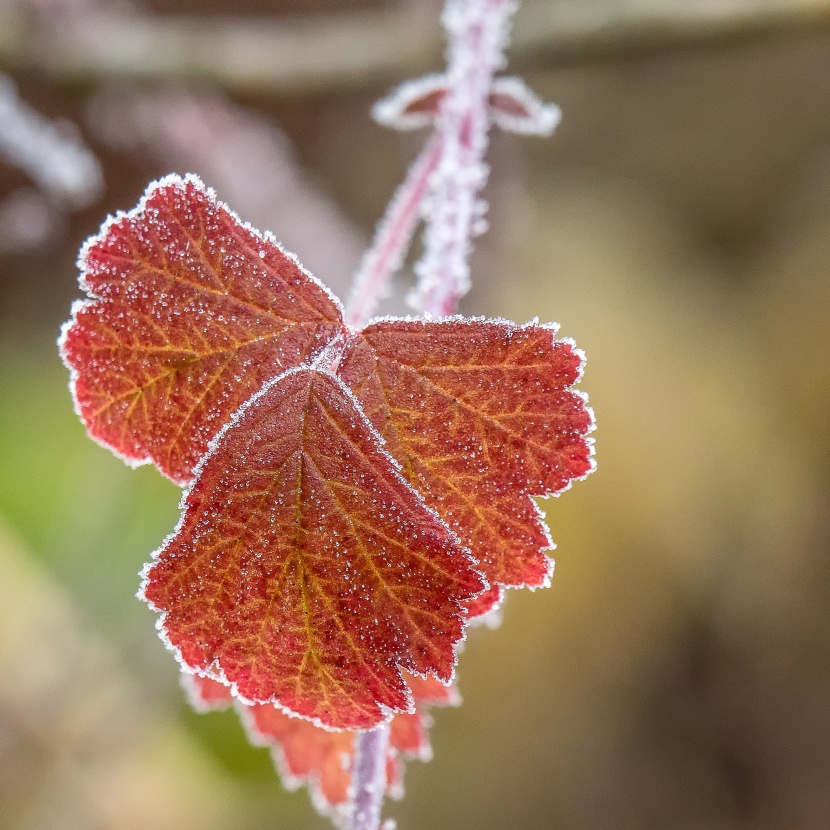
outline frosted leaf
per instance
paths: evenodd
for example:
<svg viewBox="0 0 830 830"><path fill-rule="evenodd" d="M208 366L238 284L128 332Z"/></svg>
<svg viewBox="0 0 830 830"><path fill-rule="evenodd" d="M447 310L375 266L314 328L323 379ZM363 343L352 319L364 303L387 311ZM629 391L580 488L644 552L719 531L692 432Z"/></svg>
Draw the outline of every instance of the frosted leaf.
<svg viewBox="0 0 830 830"><path fill-rule="evenodd" d="M77 409L95 438L132 463L151 462L177 483L186 483L213 438L237 408L267 381L310 357L342 328L340 304L275 241L244 224L196 178L171 176L150 186L136 209L106 222L99 235L88 240L80 256L81 282L91 299L75 306L73 318L64 329L61 344L63 358L70 370Z"/></svg>
<svg viewBox="0 0 830 830"><path fill-rule="evenodd" d="M463 636L462 603L487 588L458 539L401 476L352 394L333 376L301 366L265 385L218 437L197 472L195 483L184 499L182 520L143 575L142 595L162 616L161 628L165 639L187 669L231 683L235 695L248 702L273 703L329 729L367 729L384 720L390 713L412 711L412 695L400 671L434 675L446 683L451 681L456 657L453 647Z"/></svg>
<svg viewBox="0 0 830 830"><path fill-rule="evenodd" d="M270 703L333 730L367 728L387 718L412 713L414 687L403 680L402 670L450 682L466 621L499 605L503 586L543 587L550 579L552 543L532 496L558 492L593 469L590 409L572 386L581 378L583 355L567 340L554 340L555 326L475 319L378 319L356 333L344 326L338 301L271 239L246 226L194 177L170 177L152 186L136 210L112 219L81 253L82 284L92 299L78 305L60 343L89 432L135 463L149 456L172 478L195 481L184 499L182 520L145 571L142 595L159 611L162 636L189 670L224 685L242 703ZM101 422L96 417L126 398L129 402ZM264 350L250 355L241 348L249 342Z"/></svg>
<svg viewBox="0 0 830 830"><path fill-rule="evenodd" d="M501 603L501 586L543 587L549 583L553 565L547 553L554 546L538 507L530 497L558 493L593 469L592 444L588 437L594 421L583 397L570 387L581 375L584 356L569 341L554 339L556 327L530 323L524 326L496 320L454 318L438 321L384 319L375 321L349 343L337 372L353 391L411 484L455 531L471 551L492 588L468 604L472 616L483 615Z"/></svg>

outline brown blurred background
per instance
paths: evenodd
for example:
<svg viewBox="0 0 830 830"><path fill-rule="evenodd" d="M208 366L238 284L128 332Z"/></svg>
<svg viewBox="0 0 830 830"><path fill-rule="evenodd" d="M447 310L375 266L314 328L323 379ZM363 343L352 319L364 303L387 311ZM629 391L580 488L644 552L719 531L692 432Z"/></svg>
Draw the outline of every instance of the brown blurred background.
<svg viewBox="0 0 830 830"><path fill-rule="evenodd" d="M490 233L478 242L465 313L556 321L589 355L584 387L597 413L597 472L544 506L558 547L555 582L548 592L509 594L501 628L473 630L459 667L463 707L435 712L433 762L408 765L405 800L386 808L404 830L606 830L808 830L830 827L830 368L830 2L819 0L527 0L517 17L510 68L565 112L561 128L551 140L493 134ZM342 297L371 230L425 136L396 134L372 124L369 105L400 79L442 66L436 3L431 0L150 0L141 6L103 0L6 0L0 4L0 74L7 73L5 99L61 126L57 138L79 148L87 174L61 190L0 149L0 824L1 830L254 830L326 827L303 793L285 793L264 750L248 747L233 713L196 716L182 699L175 663L156 638L153 615L134 598L138 569L176 523L178 490L149 468L132 471L87 439L73 412L54 341L77 291L74 261L78 247L111 211L133 207L149 180L172 170L199 173L244 219L271 230ZM405 271L386 309L404 311Z"/></svg>

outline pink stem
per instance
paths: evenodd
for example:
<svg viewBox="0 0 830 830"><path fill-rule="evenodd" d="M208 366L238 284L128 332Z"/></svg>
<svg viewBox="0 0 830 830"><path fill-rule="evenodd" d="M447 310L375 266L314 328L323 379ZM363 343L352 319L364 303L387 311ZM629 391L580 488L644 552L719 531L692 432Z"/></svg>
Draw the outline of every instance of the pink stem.
<svg viewBox="0 0 830 830"><path fill-rule="evenodd" d="M419 281L413 304L422 311L437 317L455 313L459 298L468 290L470 242L475 226L478 196L488 174L483 161L489 126L488 102L493 75L503 65L509 22L517 4L516 0L446 0L443 20L449 36L448 92L443 101L436 132L395 195L356 276L345 321L354 328L365 325L386 290L390 276L400 267L423 208L427 222L424 256L417 266ZM354 791L350 830L378 830L385 787L385 771L389 737L389 723L383 723L374 729L358 734L352 779Z"/></svg>
<svg viewBox="0 0 830 830"><path fill-rule="evenodd" d="M349 830L379 830L381 809L386 786L386 761L388 752L389 732L389 722L383 722L374 729L357 734L356 747L352 780L354 791L353 809Z"/></svg>
<svg viewBox="0 0 830 830"><path fill-rule="evenodd" d="M396 192L379 224L371 247L364 256L361 266L354 279L352 291L346 310L346 322L350 327L359 328L366 324L387 292L389 280L401 266L420 217L422 202L427 191L430 178L441 156L441 139L436 134L430 140L410 169L405 180Z"/></svg>
<svg viewBox="0 0 830 830"><path fill-rule="evenodd" d="M511 18L517 6L516 0L447 0L443 20L449 39L448 89L439 113L437 132L443 138L441 159L431 180L427 201L424 255L416 266L418 285L411 301L417 310L438 317L456 313L459 299L469 290L471 240L477 225L483 222L484 205L478 197L489 173L484 161L490 122L488 103L493 76L503 65Z"/></svg>

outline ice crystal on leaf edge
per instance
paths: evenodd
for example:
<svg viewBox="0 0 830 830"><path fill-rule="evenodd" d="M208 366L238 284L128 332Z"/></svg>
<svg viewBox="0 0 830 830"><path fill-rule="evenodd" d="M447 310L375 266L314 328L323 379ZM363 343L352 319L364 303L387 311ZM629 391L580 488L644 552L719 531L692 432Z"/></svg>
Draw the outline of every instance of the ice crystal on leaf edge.
<svg viewBox="0 0 830 830"><path fill-rule="evenodd" d="M218 212L225 211L235 225L258 239L265 245L274 246L312 285L321 290L339 314L343 331L356 334L342 322L343 309L339 301L324 284L304 269L295 256L283 250L271 233L261 233L242 221L217 199L212 189L206 188L196 176L180 177L172 174L151 185L137 207L126 213L119 213L104 224L99 234L89 239L80 253L81 285L91 298L73 304L73 318L64 327L60 341L61 354L71 373L71 385L76 411L84 419L76 391L80 370L73 362L67 346L69 333L79 313L102 300L86 280L89 253L106 241L109 235L126 221L140 221L144 216L147 203L167 187L186 193L189 185L205 196ZM535 320L522 326L498 319L449 317L438 321L425 321L410 317L400 318L379 317L372 320L363 330L385 323L397 323L423 326L474 325L489 324L510 334L531 329L549 331L552 345L558 343L568 348L578 360L575 379L566 386L569 394L582 401L582 409L589 421L580 434L587 456L587 466L581 475L567 477L561 486L541 493L522 493L527 496L557 495L570 487L574 479L585 478L594 468L593 439L587 437L594 428L593 414L587 404L585 394L571 387L581 379L584 366L584 355L568 340L555 341L556 324L541 325ZM425 504L423 495L400 476L401 463L384 448L385 441L365 414L361 400L341 380L326 372L332 377L351 400L354 408L362 417L376 447L388 460L403 484L446 530L451 537L459 538L437 512ZM201 459L191 480L196 481L228 432L239 423L251 406L282 379L307 367L308 363L289 369L271 380L244 403L211 440L208 451ZM219 666L198 670L184 663L179 649L170 641L164 626L166 614L162 608L157 626L166 645L177 655L185 670L226 683L240 699L244 699L233 682L228 680ZM133 467L153 460L148 454L141 458L126 455L110 444L95 438ZM539 552L554 548L538 506L532 502L539 528L543 529L547 543ZM550 580L552 561L549 557L547 573L536 587L546 586ZM163 552L184 521L184 513L177 529L162 545L154 559ZM151 564L143 570L144 583L139 595L144 595ZM504 587L515 587L496 584L499 596L492 607L500 603ZM411 694L406 694L407 706L399 711L412 711ZM394 712L381 710L382 718L390 718ZM275 701L271 701L291 714L297 714ZM463 639L463 634L455 642L455 651ZM189 490L181 500L184 507ZM317 720L317 725L328 726Z"/></svg>

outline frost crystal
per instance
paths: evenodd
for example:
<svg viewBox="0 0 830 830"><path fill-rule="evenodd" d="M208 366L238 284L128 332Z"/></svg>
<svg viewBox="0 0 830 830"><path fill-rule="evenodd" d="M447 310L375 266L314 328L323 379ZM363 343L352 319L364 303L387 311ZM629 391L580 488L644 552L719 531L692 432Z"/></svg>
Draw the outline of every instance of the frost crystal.
<svg viewBox="0 0 830 830"><path fill-rule="evenodd" d="M561 111L557 105L544 102L528 88L522 79L515 77L500 77L493 81L490 97L490 112L493 122L506 131L529 135L550 136L561 121Z"/></svg>
<svg viewBox="0 0 830 830"><path fill-rule="evenodd" d="M432 178L429 196L425 206L426 228L424 256L416 266L418 286L410 301L414 307L434 316L444 316L454 313L459 298L470 289L469 256L474 225L480 214L477 210L478 195L486 181L488 169L483 160L486 148L489 123L489 98L493 76L503 65L511 18L518 4L512 0L450 0L445 7L443 19L450 43L446 94L443 99L438 118L438 129L443 141L442 158Z"/></svg>

